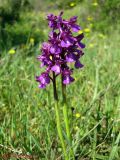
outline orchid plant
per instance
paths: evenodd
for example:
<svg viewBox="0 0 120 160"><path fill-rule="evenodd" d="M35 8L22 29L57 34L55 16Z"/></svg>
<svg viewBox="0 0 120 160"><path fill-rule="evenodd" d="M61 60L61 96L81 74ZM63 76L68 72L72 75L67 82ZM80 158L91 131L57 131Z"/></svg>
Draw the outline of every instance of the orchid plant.
<svg viewBox="0 0 120 160"><path fill-rule="evenodd" d="M74 159L74 154L72 148L72 140L70 132L68 113L68 110L66 96L66 86L74 81L74 79L72 76L73 72L73 68L70 68L70 63L74 63L74 67L77 69L84 67L82 63L81 65L80 59L83 55L84 54L82 49L86 47L85 46L81 41L84 37L83 33L76 36L72 33L74 32L78 32L82 29L81 28L78 24L76 24L77 20L77 16L72 17L68 20L62 18L63 12L61 12L58 16L52 15L54 14L49 14L47 17L49 27L51 28L51 32L49 34L48 42L43 42L41 50L42 54L38 56L38 60L41 61L41 67L46 67L46 69L40 76L36 76L36 81L39 82L39 88L44 88L51 82L53 83L53 87L55 103L56 118L57 128L60 139L62 146L65 158L65 160L67 160L71 158ZM63 103L63 112L66 130L67 135L69 142L70 152L71 153L67 154L66 146L62 132L62 130L60 122L60 111L58 101L58 97L56 85L56 79L60 74L61 76L62 87Z"/></svg>

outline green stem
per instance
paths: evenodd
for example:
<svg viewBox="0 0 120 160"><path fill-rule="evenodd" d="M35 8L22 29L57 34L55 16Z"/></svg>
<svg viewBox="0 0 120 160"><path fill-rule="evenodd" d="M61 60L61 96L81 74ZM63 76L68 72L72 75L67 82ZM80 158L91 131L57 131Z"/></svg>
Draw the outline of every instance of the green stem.
<svg viewBox="0 0 120 160"><path fill-rule="evenodd" d="M63 107L63 112L65 124L67 136L70 142L71 142L71 138L69 124L68 116L67 105L65 103Z"/></svg>
<svg viewBox="0 0 120 160"><path fill-rule="evenodd" d="M68 160L68 155L67 157L66 149L63 137L62 132L60 121L60 117L59 110L58 103L56 100L55 106L56 116L57 128L59 137L62 145L63 151L65 158L65 160Z"/></svg>
<svg viewBox="0 0 120 160"><path fill-rule="evenodd" d="M67 136L70 141L71 141L71 138L69 124L68 113L66 101L66 87L63 83L62 87L63 101L63 112L65 124Z"/></svg>
<svg viewBox="0 0 120 160"><path fill-rule="evenodd" d="M67 136L69 142L70 152L70 158L74 160L75 158L74 157L74 153L72 147L72 138L70 132L70 127L68 115L68 109L66 99L66 87L62 82L62 88L63 102L63 112L65 125Z"/></svg>
<svg viewBox="0 0 120 160"><path fill-rule="evenodd" d="M58 98L56 86L56 79L54 71L53 73L53 89L54 93L55 107L56 117L57 129L58 133L61 143L64 155L65 159L65 160L69 160L68 157L66 150L66 146L65 145L63 136L62 131L61 125L60 122L60 111L58 103Z"/></svg>

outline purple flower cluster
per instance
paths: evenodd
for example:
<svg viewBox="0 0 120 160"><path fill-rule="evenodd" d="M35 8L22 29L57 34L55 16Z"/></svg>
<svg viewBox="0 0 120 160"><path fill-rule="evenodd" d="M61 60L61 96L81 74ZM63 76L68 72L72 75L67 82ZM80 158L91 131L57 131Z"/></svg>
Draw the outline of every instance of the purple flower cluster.
<svg viewBox="0 0 120 160"><path fill-rule="evenodd" d="M41 88L45 88L50 82L52 80L51 71L55 73L55 76L62 75L62 78L63 84L67 85L68 84L74 81L74 78L71 76L73 72L73 69L70 69L69 63L74 63L75 68L82 68L83 66L80 62L79 60L82 55L84 54L82 50L85 46L81 41L83 39L84 35L82 34L78 34L77 36L73 36L73 32L77 32L82 29L80 27L80 26L76 24L77 18L76 16L73 17L68 20L63 19L62 16L63 12L61 12L59 16L56 16L52 14L49 14L47 17L48 22L49 26L52 30L49 34L49 37L48 42L44 42L41 49L42 53L39 57L38 55L38 60L41 61L41 67L47 66L46 67L46 71L41 74L41 75L36 77L36 79L39 83L39 87Z"/></svg>

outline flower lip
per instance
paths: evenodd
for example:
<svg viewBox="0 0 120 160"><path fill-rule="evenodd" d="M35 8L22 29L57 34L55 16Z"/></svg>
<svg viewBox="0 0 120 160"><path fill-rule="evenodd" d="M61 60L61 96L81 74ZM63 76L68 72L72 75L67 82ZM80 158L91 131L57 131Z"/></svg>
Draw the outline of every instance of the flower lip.
<svg viewBox="0 0 120 160"><path fill-rule="evenodd" d="M52 54L57 54L61 53L61 49L58 45L54 44L56 45L51 46L50 51Z"/></svg>
<svg viewBox="0 0 120 160"><path fill-rule="evenodd" d="M73 82L74 80L74 78L69 75L65 75L67 76L63 76L63 84L69 84Z"/></svg>
<svg viewBox="0 0 120 160"><path fill-rule="evenodd" d="M60 72L60 66L59 65L55 65L50 69L53 71L57 74L61 73Z"/></svg>
<svg viewBox="0 0 120 160"><path fill-rule="evenodd" d="M61 42L61 46L67 48L73 45L74 41L72 37L65 37Z"/></svg>
<svg viewBox="0 0 120 160"><path fill-rule="evenodd" d="M50 83L50 79L48 73L43 72L40 76L36 76L36 81L39 82L39 86L40 88L44 88L46 85Z"/></svg>
<svg viewBox="0 0 120 160"><path fill-rule="evenodd" d="M39 84L39 88L42 88L40 89L45 88L46 88L46 85L44 84Z"/></svg>

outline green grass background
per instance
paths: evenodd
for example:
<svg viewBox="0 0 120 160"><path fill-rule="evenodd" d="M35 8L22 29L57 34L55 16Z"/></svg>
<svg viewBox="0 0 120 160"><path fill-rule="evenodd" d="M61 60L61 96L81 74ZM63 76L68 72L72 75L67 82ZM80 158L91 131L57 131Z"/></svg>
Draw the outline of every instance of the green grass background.
<svg viewBox="0 0 120 160"><path fill-rule="evenodd" d="M109 34L105 34L104 38L102 38L98 35L102 32L91 29L90 33L85 33L84 43L86 44L85 54L80 61L86 66L81 70L74 70L74 76L76 81L67 87L67 98L69 106L69 113L71 130L73 141L73 147L77 160L120 160L120 45L120 35L119 25L116 25L116 30L112 25L109 29ZM55 120L55 116L53 95L52 84L45 89L39 89L35 79L35 75L39 75L41 71L39 67L39 62L37 62L36 57L40 53L38 44L32 47L29 43L29 38L32 37L32 30L28 37L28 41L22 46L13 46L16 50L15 54L11 55L7 49L1 51L0 64L0 158L3 159L4 154L24 154L33 155L33 159L48 160L53 160L62 159L63 154L57 133ZM65 11L65 17L70 17L73 15L78 15L80 24L82 24L82 19L80 19L81 12L78 11L78 6L70 10ZM58 93L61 102L61 89L60 80L58 77L57 83ZM47 39L48 27L43 27L42 32L46 37L43 39ZM68 141L64 132L63 118L61 113L61 123L63 126L63 130L64 138ZM89 24L84 23L83 28L87 27ZM33 18L31 13L32 20L36 20L33 12ZM12 157L8 156L8 158L12 160L17 158ZM58 15L59 10L52 11ZM43 12L40 17L44 17L46 13ZM79 118L76 117L76 113L79 113ZM93 47L89 47L91 43Z"/></svg>

